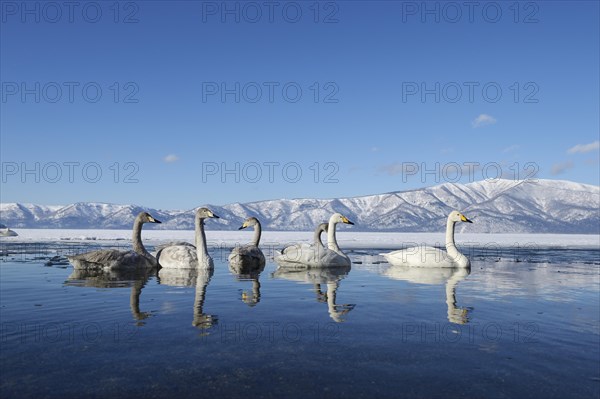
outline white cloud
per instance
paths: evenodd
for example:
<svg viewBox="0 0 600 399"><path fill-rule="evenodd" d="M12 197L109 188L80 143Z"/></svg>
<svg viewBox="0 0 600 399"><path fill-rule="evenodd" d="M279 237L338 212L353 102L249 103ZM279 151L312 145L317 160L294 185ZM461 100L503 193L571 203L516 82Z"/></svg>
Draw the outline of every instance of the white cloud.
<svg viewBox="0 0 600 399"><path fill-rule="evenodd" d="M483 126L495 124L497 121L495 118L490 115L486 114L480 114L479 116L472 121L472 127L474 128L478 128Z"/></svg>
<svg viewBox="0 0 600 399"><path fill-rule="evenodd" d="M163 160L167 163L171 163L175 162L179 160L179 157L174 154L170 154L163 158Z"/></svg>
<svg viewBox="0 0 600 399"><path fill-rule="evenodd" d="M505 153L512 152L517 150L520 149L520 145L512 145L510 146L505 148L502 152Z"/></svg>
<svg viewBox="0 0 600 399"><path fill-rule="evenodd" d="M403 174L407 172L408 167L407 163L401 163L397 162L395 163L383 165L378 170L386 173L392 176L397 175L402 173Z"/></svg>
<svg viewBox="0 0 600 399"><path fill-rule="evenodd" d="M568 170L573 168L574 164L570 161L569 161L561 163L555 164L552 166L551 173L553 175L558 175L564 173Z"/></svg>
<svg viewBox="0 0 600 399"><path fill-rule="evenodd" d="M600 148L600 141L596 141L588 144L578 144L568 150L567 153L571 154L580 153L585 153L597 150Z"/></svg>

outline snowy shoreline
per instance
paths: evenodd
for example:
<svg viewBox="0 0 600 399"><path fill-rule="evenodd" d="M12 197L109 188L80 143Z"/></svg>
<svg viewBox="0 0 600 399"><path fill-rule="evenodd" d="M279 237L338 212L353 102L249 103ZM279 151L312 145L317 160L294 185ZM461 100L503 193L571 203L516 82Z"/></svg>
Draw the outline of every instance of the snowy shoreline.
<svg viewBox="0 0 600 399"><path fill-rule="evenodd" d="M600 234L488 234L458 233L456 237L457 244L476 247L504 247L527 246L569 248L600 249ZM414 245L432 245L439 246L444 244L444 233L369 232L352 232L340 228L336 234L341 247L351 249L377 249L396 248ZM108 244L113 241L131 241L131 230L57 229L18 229L19 237L0 237L0 243L20 243L69 241L74 242L85 242L96 241ZM262 231L261 246L278 246L298 242L311 242L313 232L305 231ZM194 232L190 230L148 230L143 230L143 240L150 245L173 241L186 241L194 243ZM233 246L248 242L253 234L246 231L213 231L207 230L208 246L213 247Z"/></svg>

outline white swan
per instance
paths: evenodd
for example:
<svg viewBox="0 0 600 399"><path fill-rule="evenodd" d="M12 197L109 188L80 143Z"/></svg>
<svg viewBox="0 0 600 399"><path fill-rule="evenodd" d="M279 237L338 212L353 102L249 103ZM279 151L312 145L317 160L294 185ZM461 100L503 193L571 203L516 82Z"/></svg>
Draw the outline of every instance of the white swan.
<svg viewBox="0 0 600 399"><path fill-rule="evenodd" d="M473 222L458 211L453 211L448 215L446 230L446 252L433 247L414 247L387 253L381 253L380 255L384 256L390 264L395 265L425 267L470 267L470 261L467 257L458 251L455 244L454 237L455 223L460 222L472 223Z"/></svg>
<svg viewBox="0 0 600 399"><path fill-rule="evenodd" d="M286 247L275 255L275 261L282 265L289 265L300 264L309 265L314 263L315 258L318 258L318 254L322 253L326 249L321 239L321 232L327 232L328 228L328 223L321 223L314 229L313 244L306 243L294 244Z"/></svg>
<svg viewBox="0 0 600 399"><path fill-rule="evenodd" d="M132 238L133 250L127 251L122 251L113 249L93 251L77 255L67 256L68 260L72 263L75 269L102 269L106 270L121 269L148 268L156 267L158 263L155 258L145 249L141 239L141 231L143 223L162 223L146 212L140 212L135 219Z"/></svg>
<svg viewBox="0 0 600 399"><path fill-rule="evenodd" d="M210 268L214 267L213 261L208 252L204 227L204 219L209 218L220 218L207 208L199 208L195 214L195 246L185 242L181 243L172 243L157 247L156 258L162 268L181 269L186 269L199 267Z"/></svg>
<svg viewBox="0 0 600 399"><path fill-rule="evenodd" d="M253 217L248 217L243 223L239 230L254 226L254 235L253 240L250 244L243 246L234 248L228 257L229 263L235 267L242 267L246 269L265 267L265 256L258 246L261 235L261 225L257 218Z"/></svg>
<svg viewBox="0 0 600 399"><path fill-rule="evenodd" d="M317 230L315 233L315 245L298 244L287 247L275 258L282 267L288 266L301 265L312 267L333 267L350 266L351 262L348 256L342 252L337 243L336 236L336 224L341 223L352 225L355 224L339 213L335 213L330 218L326 229L328 235L327 248L316 243L321 241L317 237Z"/></svg>

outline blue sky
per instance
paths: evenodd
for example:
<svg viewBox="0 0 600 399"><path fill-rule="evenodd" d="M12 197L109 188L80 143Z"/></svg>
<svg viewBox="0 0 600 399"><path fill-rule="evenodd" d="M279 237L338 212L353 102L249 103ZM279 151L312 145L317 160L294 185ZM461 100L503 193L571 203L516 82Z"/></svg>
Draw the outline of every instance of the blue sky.
<svg viewBox="0 0 600 399"><path fill-rule="evenodd" d="M598 1L479 2L470 9L462 2L261 2L141 1L116 3L112 1L81 2L71 10L63 2L1 2L0 114L2 177L1 201L58 204L86 201L140 204L165 209L188 209L205 203L220 204L278 198L347 197L418 188L449 181L467 182L502 175L507 178L536 176L599 185L599 5Z"/></svg>

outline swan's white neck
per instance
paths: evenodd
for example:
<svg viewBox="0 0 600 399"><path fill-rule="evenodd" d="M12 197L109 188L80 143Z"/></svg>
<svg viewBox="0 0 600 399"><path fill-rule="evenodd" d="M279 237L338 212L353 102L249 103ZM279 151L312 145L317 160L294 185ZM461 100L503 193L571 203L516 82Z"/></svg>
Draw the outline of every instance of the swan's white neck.
<svg viewBox="0 0 600 399"><path fill-rule="evenodd" d="M448 218L447 222L446 233L446 248L447 254L450 260L458 266L462 267L466 267L470 265L469 259L457 250L454 239L455 226L455 222Z"/></svg>
<svg viewBox="0 0 600 399"><path fill-rule="evenodd" d="M328 249L343 255L343 254L337 243L336 236L336 226L337 222L333 219L335 218L333 217L329 220L327 242Z"/></svg>
<svg viewBox="0 0 600 399"><path fill-rule="evenodd" d="M195 244L198 258L198 262L202 262L208 259L208 251L206 242L206 238L204 228L204 220L198 216L195 221Z"/></svg>

